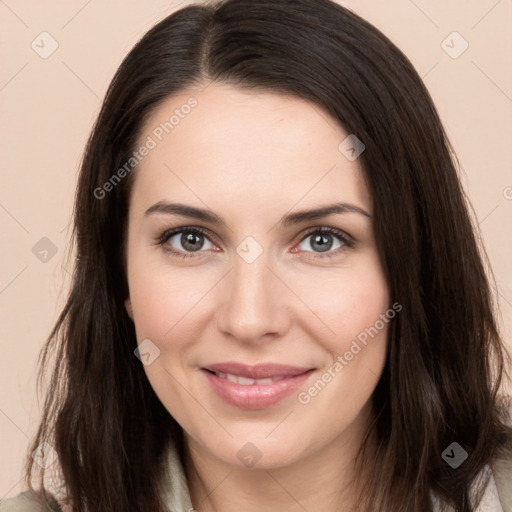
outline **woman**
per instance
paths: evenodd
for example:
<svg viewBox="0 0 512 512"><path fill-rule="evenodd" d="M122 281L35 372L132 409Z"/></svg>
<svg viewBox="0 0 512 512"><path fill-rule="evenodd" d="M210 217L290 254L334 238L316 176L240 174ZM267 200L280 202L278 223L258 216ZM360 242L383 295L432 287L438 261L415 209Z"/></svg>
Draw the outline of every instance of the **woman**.
<svg viewBox="0 0 512 512"><path fill-rule="evenodd" d="M27 464L28 478L40 470L41 497L33 490L0 505L1 512L39 510L39 501L53 511L187 511L319 510L402 511L512 511L512 434L509 405L497 394L509 360L496 325L493 297L448 142L428 92L407 58L380 32L353 13L328 0L229 0L208 6L189 6L171 15L149 31L124 60L111 85L87 147L79 179L75 210L76 265L69 299L42 355L42 369L56 358L43 418ZM49 476L62 479L63 487L48 481Z"/></svg>

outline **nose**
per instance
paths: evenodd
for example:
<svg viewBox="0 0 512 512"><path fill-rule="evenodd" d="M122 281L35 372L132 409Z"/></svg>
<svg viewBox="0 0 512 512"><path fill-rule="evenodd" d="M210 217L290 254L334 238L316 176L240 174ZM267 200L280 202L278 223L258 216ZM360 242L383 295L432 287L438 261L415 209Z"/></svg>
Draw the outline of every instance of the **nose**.
<svg viewBox="0 0 512 512"><path fill-rule="evenodd" d="M223 334L243 343L258 343L265 339L283 336L291 324L289 301L293 295L286 287L281 280L271 268L271 263L265 251L254 261L249 263L236 254L234 260L232 269L219 284L219 291L217 313L217 327Z"/></svg>

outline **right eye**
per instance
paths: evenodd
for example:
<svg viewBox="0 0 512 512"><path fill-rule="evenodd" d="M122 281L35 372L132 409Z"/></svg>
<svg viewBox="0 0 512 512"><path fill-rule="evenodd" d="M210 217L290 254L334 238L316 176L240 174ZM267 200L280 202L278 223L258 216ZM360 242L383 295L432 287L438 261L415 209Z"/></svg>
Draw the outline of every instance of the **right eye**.
<svg viewBox="0 0 512 512"><path fill-rule="evenodd" d="M208 249L215 247L209 239L205 231L200 228L194 227L181 227L165 231L158 239L158 244L167 252L178 257L185 258L194 257L194 252L206 252L201 250L205 245L205 241L212 245L205 247Z"/></svg>

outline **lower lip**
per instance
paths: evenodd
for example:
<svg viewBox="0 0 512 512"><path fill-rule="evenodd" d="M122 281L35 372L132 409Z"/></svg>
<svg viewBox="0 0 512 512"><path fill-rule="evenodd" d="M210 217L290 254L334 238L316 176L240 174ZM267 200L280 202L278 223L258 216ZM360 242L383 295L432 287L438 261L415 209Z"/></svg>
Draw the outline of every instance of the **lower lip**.
<svg viewBox="0 0 512 512"><path fill-rule="evenodd" d="M299 375L288 377L274 383L262 385L255 384L251 385L241 385L222 378L206 370L202 370L209 382L215 392L228 403L234 406L245 409L254 410L262 409L270 406L276 404L295 391L307 380L313 371L313 369Z"/></svg>

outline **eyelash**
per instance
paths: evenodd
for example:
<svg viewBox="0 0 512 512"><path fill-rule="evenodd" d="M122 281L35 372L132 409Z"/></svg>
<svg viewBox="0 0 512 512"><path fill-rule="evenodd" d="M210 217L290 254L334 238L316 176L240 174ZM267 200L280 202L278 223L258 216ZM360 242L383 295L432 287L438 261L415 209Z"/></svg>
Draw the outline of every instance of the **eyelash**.
<svg viewBox="0 0 512 512"><path fill-rule="evenodd" d="M320 253L312 253L314 258L328 258L337 256L344 247L351 249L355 244L354 239L346 233L340 230L329 227L324 226L312 228L305 233L299 241L301 243L310 236L317 233L325 234L329 234L339 239L345 245L332 252ZM195 256L193 252L178 251L165 246L166 242L175 235L186 232L187 233L200 234L210 239L209 233L201 228L190 226L186 226L167 230L157 237L156 244L161 246L164 251L170 253L174 256L185 259ZM200 253L205 251L196 251Z"/></svg>

